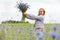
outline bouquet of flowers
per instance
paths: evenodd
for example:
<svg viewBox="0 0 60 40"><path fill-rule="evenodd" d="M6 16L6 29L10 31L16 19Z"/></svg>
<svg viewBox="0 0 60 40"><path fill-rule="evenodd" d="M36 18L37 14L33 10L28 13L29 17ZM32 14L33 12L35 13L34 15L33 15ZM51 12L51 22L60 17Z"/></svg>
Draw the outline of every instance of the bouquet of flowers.
<svg viewBox="0 0 60 40"><path fill-rule="evenodd" d="M29 7L30 6L26 3L22 3L18 4L18 7L22 13L22 18L21 22L25 22L25 16L23 16L23 13L26 12Z"/></svg>
<svg viewBox="0 0 60 40"><path fill-rule="evenodd" d="M22 3L18 4L18 7L22 13L26 12L29 7L30 6L26 3Z"/></svg>

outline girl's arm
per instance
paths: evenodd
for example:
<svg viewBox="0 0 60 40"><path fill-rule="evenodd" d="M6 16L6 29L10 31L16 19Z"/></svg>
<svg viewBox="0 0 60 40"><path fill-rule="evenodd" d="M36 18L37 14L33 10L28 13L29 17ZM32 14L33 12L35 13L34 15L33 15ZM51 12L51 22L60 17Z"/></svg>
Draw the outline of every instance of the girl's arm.
<svg viewBox="0 0 60 40"><path fill-rule="evenodd" d="M37 16L30 14L23 13L25 14L22 15L26 16L26 18L34 20L43 20L44 17L42 16Z"/></svg>

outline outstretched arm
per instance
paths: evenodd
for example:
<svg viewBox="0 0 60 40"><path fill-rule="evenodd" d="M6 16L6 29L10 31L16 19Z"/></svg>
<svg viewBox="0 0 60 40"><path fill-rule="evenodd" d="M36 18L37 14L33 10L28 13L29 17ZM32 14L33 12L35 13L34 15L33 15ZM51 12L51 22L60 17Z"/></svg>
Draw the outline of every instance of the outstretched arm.
<svg viewBox="0 0 60 40"><path fill-rule="evenodd" d="M34 20L43 20L44 17L42 16L37 16L30 14L23 13L25 14L23 14L26 18Z"/></svg>

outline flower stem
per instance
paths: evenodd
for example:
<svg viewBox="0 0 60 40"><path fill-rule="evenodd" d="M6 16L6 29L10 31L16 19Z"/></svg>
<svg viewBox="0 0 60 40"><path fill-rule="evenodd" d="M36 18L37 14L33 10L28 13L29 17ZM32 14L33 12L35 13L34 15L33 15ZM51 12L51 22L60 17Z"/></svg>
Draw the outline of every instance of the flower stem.
<svg viewBox="0 0 60 40"><path fill-rule="evenodd" d="M21 22L25 22L25 16L22 15L22 17ZM22 12L22 14L23 14L23 13Z"/></svg>

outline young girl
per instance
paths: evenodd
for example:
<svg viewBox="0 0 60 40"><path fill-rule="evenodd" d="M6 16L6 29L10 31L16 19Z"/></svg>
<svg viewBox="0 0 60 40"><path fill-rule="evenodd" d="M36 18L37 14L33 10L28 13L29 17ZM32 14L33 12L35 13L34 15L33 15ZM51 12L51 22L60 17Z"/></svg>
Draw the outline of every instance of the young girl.
<svg viewBox="0 0 60 40"><path fill-rule="evenodd" d="M37 36L38 36L39 40L43 40L43 36L44 28L44 18L45 12L44 8L40 8L38 12L38 16L32 15L33 14L28 14L24 13L23 15L27 18L30 19L35 20L34 28L35 28Z"/></svg>

